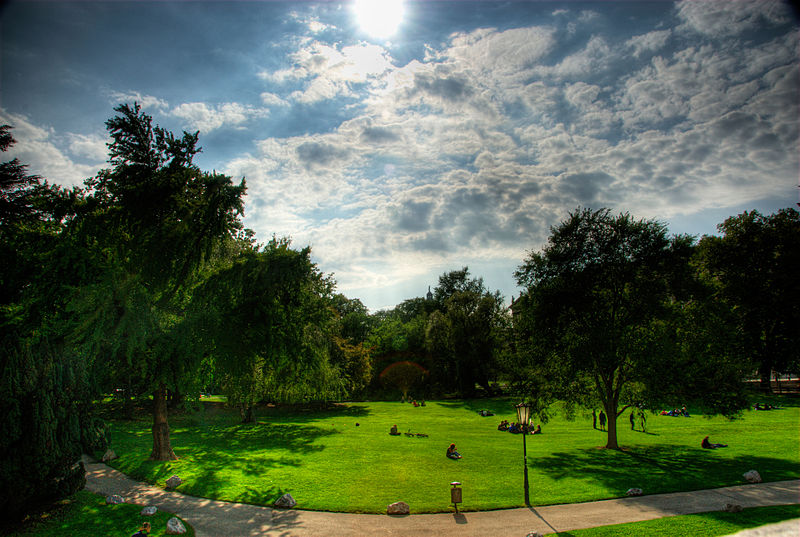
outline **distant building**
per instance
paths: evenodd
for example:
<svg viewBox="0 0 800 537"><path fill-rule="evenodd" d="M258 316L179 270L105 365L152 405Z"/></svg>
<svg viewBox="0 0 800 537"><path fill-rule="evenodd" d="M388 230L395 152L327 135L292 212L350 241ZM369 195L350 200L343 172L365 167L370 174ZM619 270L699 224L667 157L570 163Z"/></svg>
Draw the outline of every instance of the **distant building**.
<svg viewBox="0 0 800 537"><path fill-rule="evenodd" d="M433 294L432 294L430 286L428 286L428 291L426 295L426 300L428 301L432 301L433 299Z"/></svg>

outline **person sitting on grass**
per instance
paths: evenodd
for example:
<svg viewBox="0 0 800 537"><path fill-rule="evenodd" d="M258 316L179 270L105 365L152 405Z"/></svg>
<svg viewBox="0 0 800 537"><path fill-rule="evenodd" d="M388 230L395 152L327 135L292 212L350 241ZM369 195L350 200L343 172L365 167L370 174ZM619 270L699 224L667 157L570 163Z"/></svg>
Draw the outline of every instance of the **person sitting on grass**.
<svg viewBox="0 0 800 537"><path fill-rule="evenodd" d="M508 420L502 420L498 426L497 429L500 431L504 431L508 430L509 426L509 424Z"/></svg>
<svg viewBox="0 0 800 537"><path fill-rule="evenodd" d="M457 446L453 443L451 443L447 450L446 456L449 458L454 459L460 459L463 457L457 452L456 447Z"/></svg>
<svg viewBox="0 0 800 537"><path fill-rule="evenodd" d="M151 529L151 526L149 522L144 522L141 527L139 531L138 531L130 537L147 537Z"/></svg>
<svg viewBox="0 0 800 537"><path fill-rule="evenodd" d="M541 425L537 425L535 429L533 430L531 434L541 434Z"/></svg>
<svg viewBox="0 0 800 537"><path fill-rule="evenodd" d="M395 423L390 429L390 435L400 435L400 433L398 431L397 426Z"/></svg>
<svg viewBox="0 0 800 537"><path fill-rule="evenodd" d="M709 436L707 436L702 440L701 444L702 448L707 449L715 449L724 447L728 447L727 444L714 443L710 443L709 440Z"/></svg>

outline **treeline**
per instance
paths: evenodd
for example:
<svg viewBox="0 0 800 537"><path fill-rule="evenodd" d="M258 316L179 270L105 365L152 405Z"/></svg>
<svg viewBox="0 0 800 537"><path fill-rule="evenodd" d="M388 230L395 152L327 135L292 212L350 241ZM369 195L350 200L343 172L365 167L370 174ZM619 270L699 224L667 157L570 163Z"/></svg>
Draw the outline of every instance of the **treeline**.
<svg viewBox="0 0 800 537"><path fill-rule="evenodd" d="M669 237L663 224L580 208L553 229L547 246L523 260L515 275L523 293L508 309L502 296L464 268L444 273L429 295L406 300L391 310L370 314L361 301L336 293L335 282L311 261L311 252L277 236L262 244L242 224L246 182L200 170L192 161L199 150L197 133L177 137L156 125L138 106L121 105L109 122L109 167L86 181L83 188L63 189L32 175L16 160L0 164L0 254L4 260L0 274L0 336L2 340L0 466L0 512L17 517L27 506L69 493L83 484L79 454L105 448L104 423L92 416L93 401L111 393L130 417L138 400L153 410L153 460L176 459L169 437L168 407L195 400L201 392L224 393L246 421L253 421L258 403L332 401L358 397L413 398L509 393L529 401L543 419L552 400L603 408L610 419L608 447L616 447L615 418L631 404L653 409L662 403L697 401L710 411L732 415L744 406L742 379L758 371L767 390L771 371L798 371L800 216L790 208L766 217L752 211L724 221L718 237ZM14 143L9 125L0 128L0 151Z"/></svg>

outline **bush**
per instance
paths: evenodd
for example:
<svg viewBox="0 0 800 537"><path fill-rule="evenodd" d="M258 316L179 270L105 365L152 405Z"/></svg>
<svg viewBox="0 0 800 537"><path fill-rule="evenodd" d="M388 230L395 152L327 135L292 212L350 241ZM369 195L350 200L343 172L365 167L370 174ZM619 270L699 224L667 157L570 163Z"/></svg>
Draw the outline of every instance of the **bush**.
<svg viewBox="0 0 800 537"><path fill-rule="evenodd" d="M85 471L80 459L84 440L95 447L103 443L92 430L92 422L88 416L89 393L84 361L76 356L54 351L46 345L33 346L3 345L0 351L0 449L0 517L10 520L22 517L27 510L39 505L74 493L85 485Z"/></svg>

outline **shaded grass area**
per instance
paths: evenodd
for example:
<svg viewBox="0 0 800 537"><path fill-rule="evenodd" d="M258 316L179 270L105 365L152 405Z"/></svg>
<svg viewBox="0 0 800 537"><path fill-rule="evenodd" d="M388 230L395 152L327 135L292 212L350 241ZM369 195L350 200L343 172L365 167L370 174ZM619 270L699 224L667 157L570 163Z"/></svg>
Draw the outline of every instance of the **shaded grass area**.
<svg viewBox="0 0 800 537"><path fill-rule="evenodd" d="M651 537L714 537L728 535L747 529L794 519L800 517L800 505L762 507L746 509L739 513L729 513L724 511L669 517L649 521L605 526L581 530L548 534L548 536L571 537L638 537L644 535Z"/></svg>
<svg viewBox="0 0 800 537"><path fill-rule="evenodd" d="M461 481L464 501L459 510L481 510L519 507L523 505L522 437L495 429L501 419L515 420L512 401L503 399L464 401L436 401L419 408L397 402L351 403L320 409L297 407L259 408L257 424L238 424L238 414L217 404L204 404L197 413L171 417L172 443L179 461L157 462L147 460L152 444L149 417L112 423L112 446L121 457L111 464L132 477L162 486L175 473L184 481L178 490L196 496L267 505L286 492L292 493L301 509L381 513L389 503L401 500L410 504L413 513L450 511L450 481ZM606 433L592 429L590 410L571 422L558 413L543 428L543 435L527 436L528 462L533 505L580 502L623 496L629 487L642 488L646 494L704 489L745 483L742 474L751 469L758 470L766 482L800 478L800 408L785 400L783 409L763 412L747 411L740 420L730 421L723 418L648 416L648 433L629 430L626 411L618 420L621 451L605 450ZM708 434L713 442L726 442L731 447L712 451L700 449L700 441ZM456 461L445 458L445 450L454 441L464 458ZM415 435L389 436L388 431L394 423L401 432ZM497 415L483 418L476 411L485 408Z"/></svg>
<svg viewBox="0 0 800 537"><path fill-rule="evenodd" d="M150 535L155 537L166 535L166 523L174 514L159 511L153 516L141 516L142 506L130 504L106 505L104 497L85 491L80 491L73 496L56 504L47 510L31 516L25 522L13 527L5 528L2 533L14 537L108 537L127 536L136 532L144 521L150 522L152 529ZM195 535L193 528L186 522L182 521L187 530L186 536L191 537Z"/></svg>

